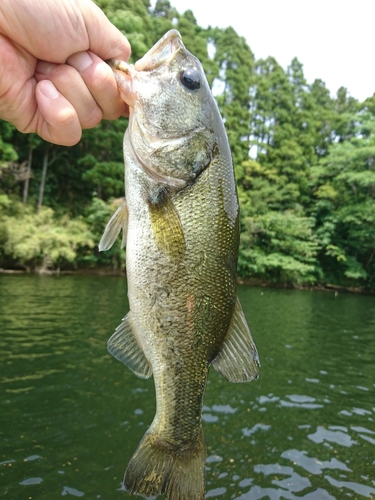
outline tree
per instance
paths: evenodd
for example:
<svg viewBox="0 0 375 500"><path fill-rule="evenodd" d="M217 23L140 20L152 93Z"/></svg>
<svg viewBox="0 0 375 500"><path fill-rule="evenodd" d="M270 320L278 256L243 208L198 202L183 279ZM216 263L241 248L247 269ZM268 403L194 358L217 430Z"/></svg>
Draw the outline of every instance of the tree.
<svg viewBox="0 0 375 500"><path fill-rule="evenodd" d="M215 29L210 30L210 39L215 49L214 60L219 68L218 75L212 84L223 89L217 96L218 103L223 116L233 157L234 164L236 169L240 167L243 161L248 160L251 130L250 125L250 88L254 78L254 56L243 37L239 36L232 27L223 30Z"/></svg>
<svg viewBox="0 0 375 500"><path fill-rule="evenodd" d="M116 197L123 196L124 190L124 171L123 148L123 138L127 123L125 119L120 119L114 122L103 122L97 127L93 129L84 131L82 142L79 147L80 151L80 157L77 163L82 170L81 176L82 180L90 190L91 194L95 192L97 197L107 200L112 196Z"/></svg>
<svg viewBox="0 0 375 500"><path fill-rule="evenodd" d="M160 38L168 31L173 28L177 20L178 16L176 9L171 6L169 0L157 0L154 9L151 10L152 22L154 39L155 41Z"/></svg>
<svg viewBox="0 0 375 500"><path fill-rule="evenodd" d="M54 212L51 208L43 207L37 212L30 206L26 207L16 202L8 200L0 199L0 204L9 212L4 214L4 209L0 214L0 237L3 241L2 249L3 259L11 266L20 266L27 270L38 270L42 272L74 262L77 257L77 252L80 247L92 248L94 243L91 234L83 220L79 219L72 220L66 215L60 218L55 218Z"/></svg>
<svg viewBox="0 0 375 500"><path fill-rule="evenodd" d="M150 2L147 0L96 0L95 2L105 13L109 19L128 39L131 45L132 49L131 61L136 61L144 55L154 42L153 37L153 33L152 22L149 14Z"/></svg>
<svg viewBox="0 0 375 500"><path fill-rule="evenodd" d="M242 222L244 229L241 241L239 261L239 272L244 276L265 279L270 282L277 283L287 283L298 284L315 283L319 275L317 256L318 246L313 235L313 219L300 216L291 211L283 212L270 211L265 214L252 217L245 217Z"/></svg>
<svg viewBox="0 0 375 500"><path fill-rule="evenodd" d="M13 126L7 122L0 120L0 179L1 183L0 187L1 189L0 193L6 191L9 185L10 188L9 180L12 183L12 178L11 173L9 168L11 164L18 160L18 155L16 151L12 142L12 138L15 130Z"/></svg>
<svg viewBox="0 0 375 500"><path fill-rule="evenodd" d="M352 117L352 121L356 121L357 125L348 138L332 145L327 156L321 159L318 166L312 170L315 178L315 196L317 200L314 207L314 214L317 221L316 232L323 242L322 251L320 258L326 273L326 278L351 284L357 282L373 287L375 282L375 265L374 261L375 251L375 117L367 112Z"/></svg>
<svg viewBox="0 0 375 500"><path fill-rule="evenodd" d="M42 169L39 192L37 208L39 212L43 204L43 200L46 180L48 166L52 165L56 160L60 153L60 157L63 150L62 147L59 152L57 147L52 146L48 144L44 149Z"/></svg>
<svg viewBox="0 0 375 500"><path fill-rule="evenodd" d="M361 104L342 86L333 97L322 80L306 81L302 63L295 57L285 71L273 57L256 61L246 41L231 28L201 28L191 10L179 13L168 0L157 0L153 9L149 0L97 0L97 4L128 38L132 46L131 63L140 58L172 27L180 30L186 47L201 61L225 122L235 167L241 211L241 239L239 269L242 276L287 283L331 283L375 289L375 216L374 212L375 94ZM76 228L91 242L97 244L110 215L123 200L124 174L122 143L127 121L123 118L113 122L103 122L96 128L84 131L80 144L70 148L50 146L35 135L26 136L0 120L0 256L2 266L24 265L33 268L44 266L102 266L123 269L125 252L117 241L109 252L100 253L77 239ZM46 169L54 157L53 168Z"/></svg>

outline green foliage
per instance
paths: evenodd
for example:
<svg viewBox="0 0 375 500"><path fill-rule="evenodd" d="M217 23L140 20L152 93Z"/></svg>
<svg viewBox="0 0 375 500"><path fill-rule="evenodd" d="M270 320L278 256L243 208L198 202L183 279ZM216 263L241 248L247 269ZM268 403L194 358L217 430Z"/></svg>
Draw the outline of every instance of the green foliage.
<svg viewBox="0 0 375 500"><path fill-rule="evenodd" d="M151 12L153 29L155 40L160 38L168 31L174 27L173 23L177 20L178 14L175 8L173 8L168 0L157 0L154 8Z"/></svg>
<svg viewBox="0 0 375 500"><path fill-rule="evenodd" d="M18 155L12 143L12 137L15 129L12 125L7 122L0 120L0 175L3 168L6 167L8 161L9 162L15 161L18 159Z"/></svg>
<svg viewBox="0 0 375 500"><path fill-rule="evenodd" d="M315 195L318 200L315 204L314 209L317 225L316 230L318 234L324 234L324 242L325 254L322 261L324 268L328 270L328 276L344 284L357 284L374 286L375 280L375 266L373 258L375 254L375 117L368 113L361 113L351 117L351 122L357 121L350 138L334 144L330 147L328 155L320 161L319 165L312 169ZM331 261L336 257L336 262Z"/></svg>
<svg viewBox="0 0 375 500"><path fill-rule="evenodd" d="M15 129L12 125L0 119L0 191L5 191L12 190L15 184L13 175L12 174L12 169L15 165L15 163L18 159L18 154L12 142Z"/></svg>
<svg viewBox="0 0 375 500"><path fill-rule="evenodd" d="M107 197L119 194L123 191L124 167L123 162L97 162L95 158L91 155L87 155L80 161L89 169L84 172L82 176L82 181L88 181L97 186L97 191L98 195Z"/></svg>
<svg viewBox="0 0 375 500"><path fill-rule="evenodd" d="M250 134L249 126L250 122L250 87L254 79L254 56L243 37L239 36L232 27L224 30L216 29L210 30L210 40L215 49L214 61L218 68L218 74L214 82L217 86L221 86L223 90L217 97L218 103L224 119L233 157L235 168L241 165L248 157Z"/></svg>
<svg viewBox="0 0 375 500"><path fill-rule="evenodd" d="M95 2L105 13L109 19L128 39L132 48L131 62L139 59L150 47L154 42L152 35L152 24L149 13L150 4L148 0L96 0Z"/></svg>
<svg viewBox="0 0 375 500"><path fill-rule="evenodd" d="M375 94L360 104L343 87L339 88L334 98L319 78L310 84L305 80L302 62L295 58L285 70L273 57L257 60L245 40L231 28L200 27L192 11L178 12L168 0L157 0L153 9L149 0L95 0L109 18L128 38L132 46L132 62L140 58L171 27L179 30L188 49L200 59L218 102L228 134L237 181L241 212L241 239L238 271L244 277L251 277L275 283L304 284L326 283L375 289ZM100 253L97 247L109 218L123 200L124 176L122 142L128 120L121 118L113 122L104 121L96 128L84 131L81 143L71 148L51 146L34 134L24 136L8 123L0 121L0 267L25 267L30 269L66 267L125 269L125 250L120 248L120 237L109 251ZM38 213L35 207L43 191L43 206ZM43 187L43 170L46 174Z"/></svg>
<svg viewBox="0 0 375 500"><path fill-rule="evenodd" d="M94 243L91 234L86 225L81 219L69 219L68 215L55 219L54 212L51 208L44 207L37 213L30 207L24 208L18 203L2 198L2 206L10 209L12 204L12 214L1 213L0 224L0 237L3 243L2 252L4 260L27 269L45 269L59 267L63 265L75 263L79 247L85 247L92 248Z"/></svg>
<svg viewBox="0 0 375 500"><path fill-rule="evenodd" d="M313 233L313 219L301 216L290 211L282 213L270 211L264 215L242 218L243 230L240 249L239 266L239 271L242 276L251 276L264 279L271 282L294 283L315 283L319 276L317 256L318 246Z"/></svg>

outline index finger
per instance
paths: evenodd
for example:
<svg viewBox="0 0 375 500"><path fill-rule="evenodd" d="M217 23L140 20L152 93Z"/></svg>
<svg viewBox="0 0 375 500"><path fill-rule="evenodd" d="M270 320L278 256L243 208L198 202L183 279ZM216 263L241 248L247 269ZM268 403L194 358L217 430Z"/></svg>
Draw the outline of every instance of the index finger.
<svg viewBox="0 0 375 500"><path fill-rule="evenodd" d="M86 47L104 60L113 58L128 61L131 53L131 47L126 37L121 32L121 31L112 24L101 9L90 0L82 0L83 2L88 4L88 8L84 12L85 21L89 42L89 47Z"/></svg>

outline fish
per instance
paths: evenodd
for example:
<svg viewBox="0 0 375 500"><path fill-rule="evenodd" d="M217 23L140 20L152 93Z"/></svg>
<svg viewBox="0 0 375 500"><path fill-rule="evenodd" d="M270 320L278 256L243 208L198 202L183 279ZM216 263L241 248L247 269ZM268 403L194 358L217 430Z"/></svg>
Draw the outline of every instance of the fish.
<svg viewBox="0 0 375 500"><path fill-rule="evenodd" d="M155 417L129 462L124 477L124 486L129 493L147 497L163 494L170 500L202 500L205 494L204 471L206 454L202 423L202 407L208 374L211 366L231 382L246 382L259 378L259 357L241 306L236 294L236 269L239 241L239 205L230 149L222 118L199 60L187 50L178 31L171 29L133 66L122 61L108 61L114 72L121 97L129 105L129 122L124 138L125 184L125 201L116 211L108 223L99 245L101 251L110 249L122 230L122 246L126 246L126 269L130 310L108 341L108 351L140 377L146 379L153 375L156 395L156 412Z"/></svg>

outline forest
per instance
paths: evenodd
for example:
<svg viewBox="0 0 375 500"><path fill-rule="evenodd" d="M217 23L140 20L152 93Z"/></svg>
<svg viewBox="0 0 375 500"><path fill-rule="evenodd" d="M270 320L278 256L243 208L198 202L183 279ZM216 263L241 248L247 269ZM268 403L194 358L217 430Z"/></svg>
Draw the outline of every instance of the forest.
<svg viewBox="0 0 375 500"><path fill-rule="evenodd" d="M109 19L126 35L132 46L132 62L138 59L169 29L178 28L188 49L200 59L219 106L227 131L233 157L241 209L241 237L238 270L239 278L264 283L295 286L336 286L367 291L375 290L375 94L361 103L351 96L345 87L339 88L334 98L321 79L308 83L304 77L303 63L294 58L284 70L273 57L257 60L245 40L232 28L199 27L191 9L179 14L167 0L158 0L152 9L149 0L95 0ZM0 121L0 268L41 272L62 270L87 272L101 270L125 272L125 249L120 249L120 240L107 252L99 253L97 246L107 221L121 202L124 194L122 141L128 120L121 118L115 121L103 121L98 127L85 131L79 144L69 148L46 143L35 134L23 135L7 122Z"/></svg>

